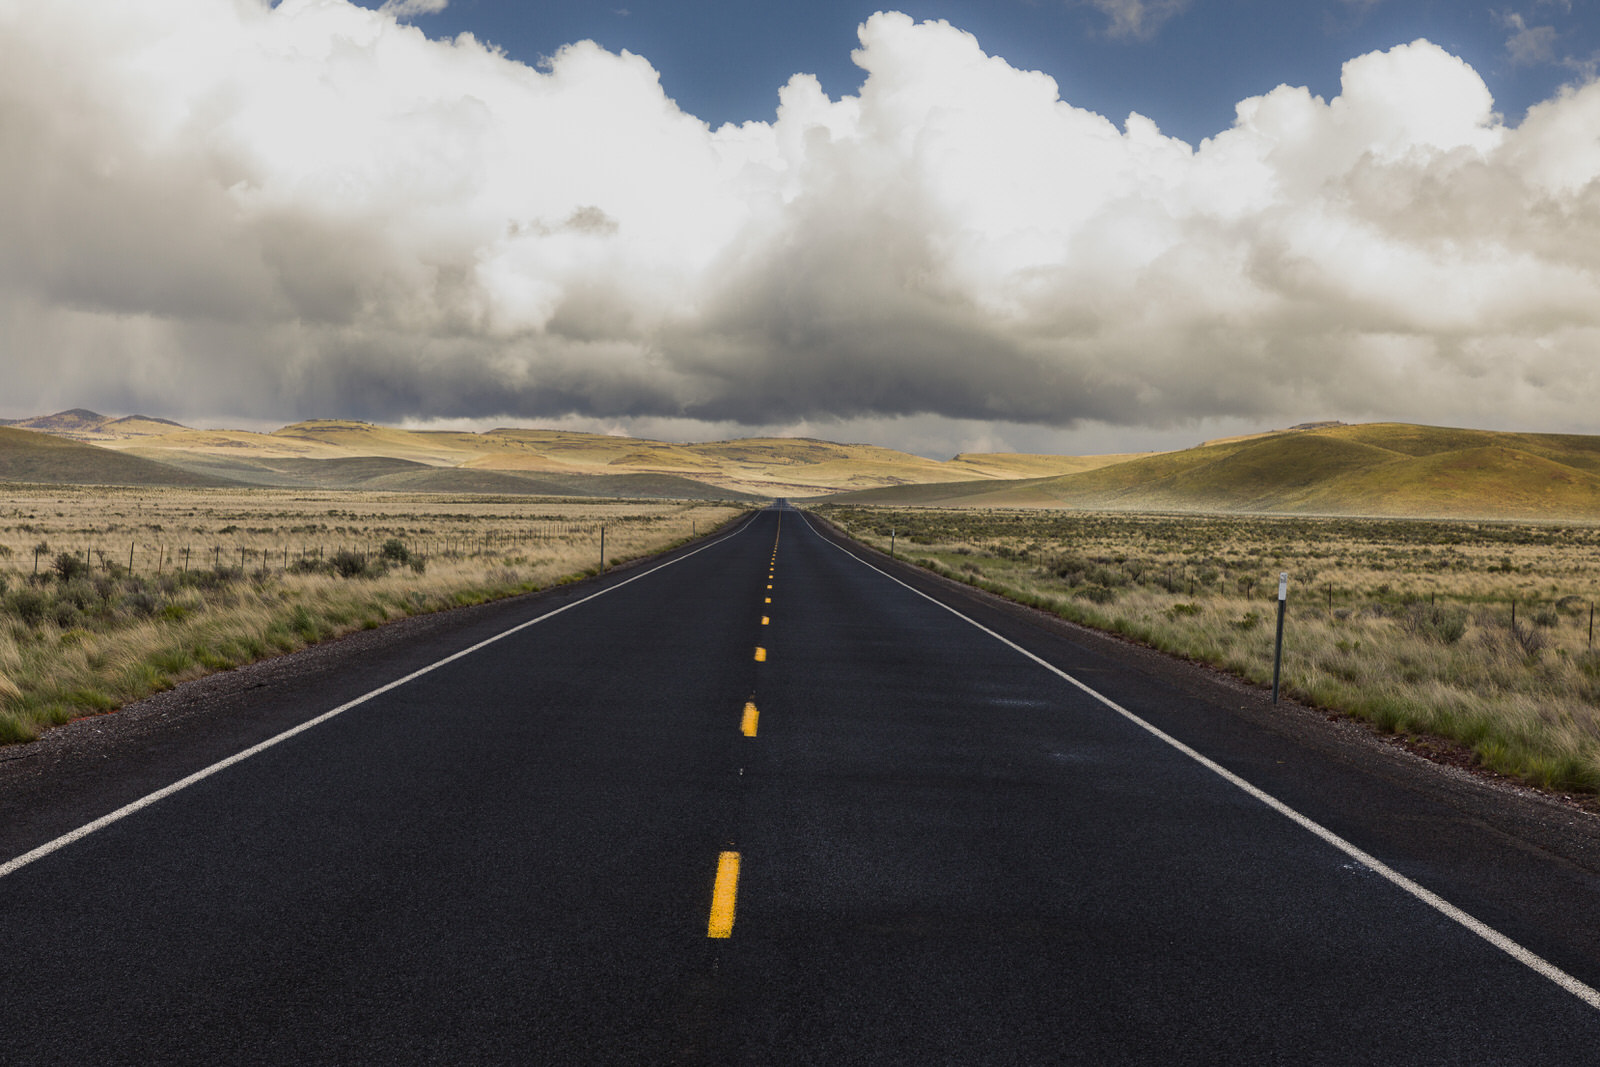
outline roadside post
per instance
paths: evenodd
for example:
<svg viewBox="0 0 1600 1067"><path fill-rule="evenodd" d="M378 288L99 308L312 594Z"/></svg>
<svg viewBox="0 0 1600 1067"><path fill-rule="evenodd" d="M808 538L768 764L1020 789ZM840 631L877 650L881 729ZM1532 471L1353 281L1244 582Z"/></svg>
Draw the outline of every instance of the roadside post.
<svg viewBox="0 0 1600 1067"><path fill-rule="evenodd" d="M605 525L601 523L600 530L600 540L599 542L600 550L599 573L603 574L606 568L605 549Z"/></svg>
<svg viewBox="0 0 1600 1067"><path fill-rule="evenodd" d="M896 532L894 528L891 528L891 540L890 553L891 559L895 559L895 536Z"/></svg>
<svg viewBox="0 0 1600 1067"><path fill-rule="evenodd" d="M1288 580L1287 572L1280 572L1278 592L1278 603L1272 691L1272 703L1276 705L1279 700L1282 651Z"/></svg>

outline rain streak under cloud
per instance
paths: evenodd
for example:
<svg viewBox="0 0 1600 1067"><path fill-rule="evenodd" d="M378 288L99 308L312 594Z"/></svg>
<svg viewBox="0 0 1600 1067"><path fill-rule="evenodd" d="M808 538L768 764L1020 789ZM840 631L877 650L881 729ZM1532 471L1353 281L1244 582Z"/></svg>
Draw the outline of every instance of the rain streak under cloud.
<svg viewBox="0 0 1600 1067"><path fill-rule="evenodd" d="M142 4L0 0L0 220L1 415L33 414L54 406L282 421L308 416L613 424L693 438L752 428L877 430L882 443L933 449L1016 443L1035 430L1099 426L1128 440L1176 428L1378 418L1498 427L1591 430L1600 354L1600 83L1567 90L1507 127L1473 68L1425 40L1350 59L1335 99L1282 85L1239 103L1235 125L1192 147L1137 113L1118 123L1062 101L1051 77L1013 68L959 28L882 12L860 26L860 93L832 99L805 73L783 85L775 121L712 128L673 104L647 58L576 42L532 68L465 37L437 42L400 20L415 0L374 12L337 0L148 0Z"/></svg>

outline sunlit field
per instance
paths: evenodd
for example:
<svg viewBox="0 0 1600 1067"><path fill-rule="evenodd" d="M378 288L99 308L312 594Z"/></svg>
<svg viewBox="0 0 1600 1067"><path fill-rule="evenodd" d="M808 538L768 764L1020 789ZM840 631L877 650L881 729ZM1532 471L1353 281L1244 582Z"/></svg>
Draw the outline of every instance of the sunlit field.
<svg viewBox="0 0 1600 1067"><path fill-rule="evenodd" d="M741 512L735 507L707 503L555 501L487 497L291 491L8 487L0 497L0 741L32 740L43 727L115 707L190 678L296 649L315 641L409 615L525 592L595 573L601 565L601 532L607 566L654 553L714 528Z"/></svg>
<svg viewBox="0 0 1600 1067"><path fill-rule="evenodd" d="M1600 588L1600 530L1593 527L1447 521L1211 517L1043 512L821 507L818 511L864 542L908 558L944 574L1266 685L1271 681L1278 574L1290 576L1282 690L1304 702L1366 718L1384 731L1440 737L1463 743L1484 767L1552 789L1600 792L1600 655L1594 651L1593 605Z"/></svg>

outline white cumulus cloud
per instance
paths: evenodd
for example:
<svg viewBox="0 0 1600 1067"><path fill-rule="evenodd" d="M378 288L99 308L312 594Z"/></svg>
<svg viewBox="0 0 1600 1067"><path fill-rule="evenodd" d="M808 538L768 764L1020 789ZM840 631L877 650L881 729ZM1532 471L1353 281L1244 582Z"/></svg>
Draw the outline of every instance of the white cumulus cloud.
<svg viewBox="0 0 1600 1067"><path fill-rule="evenodd" d="M1061 101L1052 78L1009 66L960 29L885 12L860 27L860 94L833 100L806 74L783 85L774 121L713 129L672 103L647 58L574 42L536 70L466 38L432 41L396 16L332 0L156 0L110 7L96 0L0 1L0 233L0 415L68 404L283 419L331 412L385 419L561 418L685 426L901 425L978 427L1179 426L1202 422L1380 417L1500 425L1587 426L1600 368L1600 85L1571 88L1508 128L1478 74L1426 40L1351 59L1333 100L1285 85L1239 103L1235 125L1196 146L1168 137L1143 115L1116 122Z"/></svg>

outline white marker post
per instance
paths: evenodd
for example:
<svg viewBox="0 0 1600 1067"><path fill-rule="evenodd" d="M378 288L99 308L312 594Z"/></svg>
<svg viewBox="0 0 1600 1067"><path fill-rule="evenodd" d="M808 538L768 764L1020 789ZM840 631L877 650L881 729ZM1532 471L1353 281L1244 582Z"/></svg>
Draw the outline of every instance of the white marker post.
<svg viewBox="0 0 1600 1067"><path fill-rule="evenodd" d="M1274 664L1272 695L1272 704L1278 704L1279 698L1281 663L1288 580L1287 572L1280 572Z"/></svg>

